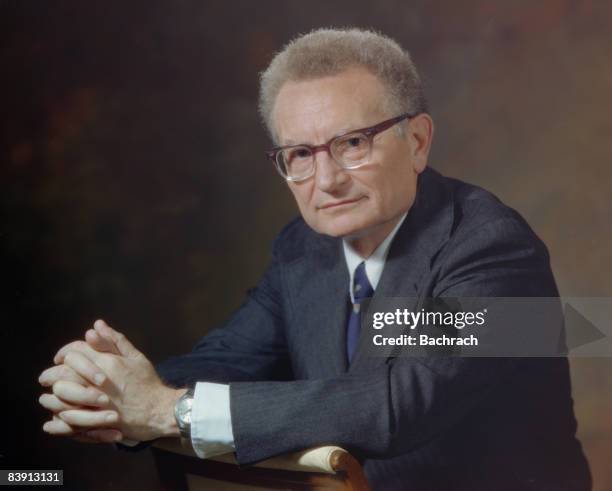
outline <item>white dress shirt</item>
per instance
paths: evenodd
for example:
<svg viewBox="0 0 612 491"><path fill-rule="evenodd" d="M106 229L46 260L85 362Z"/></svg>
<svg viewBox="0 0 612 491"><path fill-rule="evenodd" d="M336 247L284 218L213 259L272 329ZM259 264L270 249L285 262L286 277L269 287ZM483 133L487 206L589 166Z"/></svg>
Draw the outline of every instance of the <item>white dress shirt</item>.
<svg viewBox="0 0 612 491"><path fill-rule="evenodd" d="M354 272L361 262L365 262L366 275L374 291L375 290L382 274L388 253L390 245L401 225L406 217L407 213L405 213L398 222L394 228L383 241L368 258L362 258L350 245L346 240L343 240L343 248L348 270L350 274L349 285L349 290L352 304L354 302Z"/></svg>
<svg viewBox="0 0 612 491"><path fill-rule="evenodd" d="M206 458L230 452L235 449L231 419L229 385L205 382L198 382L195 387L191 418L191 441L196 454L201 458ZM349 289L351 300L354 304L353 280L354 276L354 271L361 262L365 261L366 273L372 287L376 289L384 267L390 245L407 214L405 213L391 232L368 258L363 258L357 254L347 241L343 240L343 249L348 270L350 274Z"/></svg>

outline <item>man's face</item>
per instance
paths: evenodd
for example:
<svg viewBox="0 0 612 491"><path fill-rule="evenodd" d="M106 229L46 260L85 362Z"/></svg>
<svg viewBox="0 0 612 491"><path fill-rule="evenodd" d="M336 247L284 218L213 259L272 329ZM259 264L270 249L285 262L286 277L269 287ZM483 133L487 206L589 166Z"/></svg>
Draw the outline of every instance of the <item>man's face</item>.
<svg viewBox="0 0 612 491"><path fill-rule="evenodd" d="M316 169L314 176L299 182L288 182L304 219L314 231L332 236L353 239L382 235L381 239L390 232L401 215L409 209L414 201L418 174L425 168L431 133L431 121L427 115L422 115L427 119L424 126L415 119L405 124L405 136L400 136L394 127L374 136L371 158L364 166L351 170L343 170L325 150L315 153ZM337 75L312 80L284 83L275 102L273 117L279 145L307 144L318 145L350 130L372 126L397 115L385 111L385 88L379 80L367 70L356 66ZM418 130L429 129L424 142Z"/></svg>

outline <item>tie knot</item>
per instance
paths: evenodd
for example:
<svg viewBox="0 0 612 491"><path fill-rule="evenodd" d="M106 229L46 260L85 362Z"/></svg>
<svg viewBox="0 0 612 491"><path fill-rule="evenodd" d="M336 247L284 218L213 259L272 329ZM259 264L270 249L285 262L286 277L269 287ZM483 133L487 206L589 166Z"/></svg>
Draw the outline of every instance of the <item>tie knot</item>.
<svg viewBox="0 0 612 491"><path fill-rule="evenodd" d="M361 262L355 270L354 275L353 287L353 291L355 303L360 303L363 299L371 297L373 293L373 289L370 283L366 273L365 266L365 262Z"/></svg>

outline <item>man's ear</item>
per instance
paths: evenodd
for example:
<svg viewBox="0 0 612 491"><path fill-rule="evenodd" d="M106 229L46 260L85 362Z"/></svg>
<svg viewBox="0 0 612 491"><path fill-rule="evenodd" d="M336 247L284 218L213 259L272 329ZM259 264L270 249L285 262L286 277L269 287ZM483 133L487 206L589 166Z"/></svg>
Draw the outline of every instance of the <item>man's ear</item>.
<svg viewBox="0 0 612 491"><path fill-rule="evenodd" d="M410 120L408 126L408 136L410 140L411 148L411 154L414 168L417 173L421 173L426 167L434 132L434 124L430 115L426 113L421 113Z"/></svg>

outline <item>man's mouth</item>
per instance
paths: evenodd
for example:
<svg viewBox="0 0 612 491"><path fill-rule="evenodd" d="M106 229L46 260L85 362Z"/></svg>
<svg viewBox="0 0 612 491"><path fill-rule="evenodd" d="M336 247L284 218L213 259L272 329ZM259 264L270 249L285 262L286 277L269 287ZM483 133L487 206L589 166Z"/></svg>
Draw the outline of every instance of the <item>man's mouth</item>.
<svg viewBox="0 0 612 491"><path fill-rule="evenodd" d="M327 209L328 210L332 209L336 209L352 205L360 201L366 197L359 197L359 198L340 200L326 203L318 207L321 210Z"/></svg>

